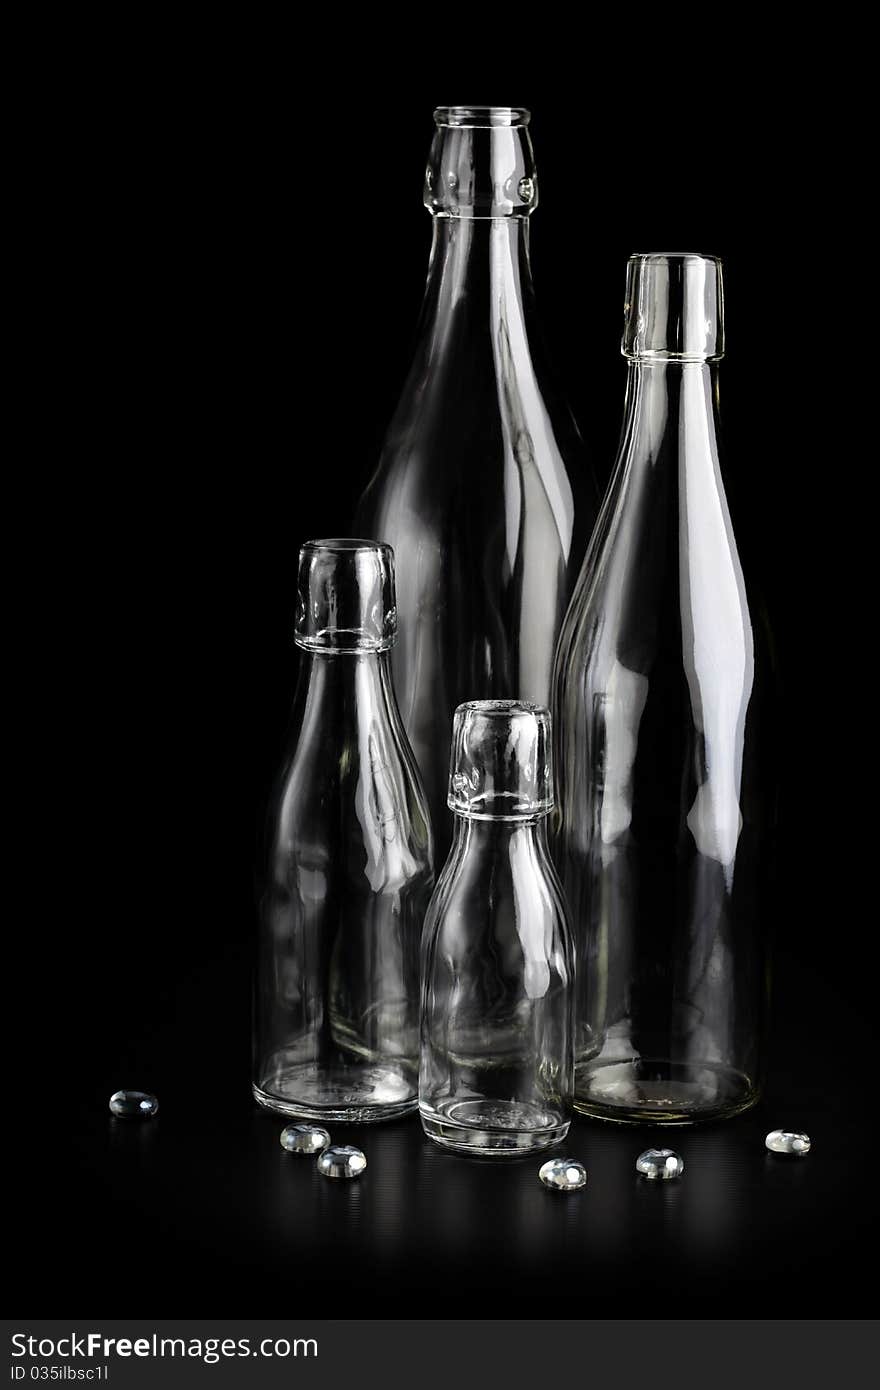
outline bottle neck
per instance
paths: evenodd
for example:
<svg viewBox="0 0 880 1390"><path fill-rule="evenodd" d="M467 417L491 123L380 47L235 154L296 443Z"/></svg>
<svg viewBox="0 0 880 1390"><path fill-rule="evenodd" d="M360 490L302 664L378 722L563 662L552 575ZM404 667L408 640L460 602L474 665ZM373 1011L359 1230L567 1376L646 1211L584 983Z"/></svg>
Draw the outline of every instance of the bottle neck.
<svg viewBox="0 0 880 1390"><path fill-rule="evenodd" d="M524 320L533 295L528 245L529 225L527 220L515 218L435 218L425 298L422 313L422 327L444 330L461 321L477 322L489 329L494 317L500 316L506 320Z"/></svg>
<svg viewBox="0 0 880 1390"><path fill-rule="evenodd" d="M371 708L380 713L385 711L397 718L391 670L390 651L370 652L322 650L318 651L300 648L299 692L305 719L323 722L339 711L348 707Z"/></svg>
<svg viewBox="0 0 880 1390"><path fill-rule="evenodd" d="M485 820L470 816L454 813L453 850L460 853L488 853L507 857L519 847L532 846L547 852L547 816L505 821L498 819Z"/></svg>
<svg viewBox="0 0 880 1390"><path fill-rule="evenodd" d="M717 459L719 427L718 384L718 362L653 359L630 359L628 366L621 458L624 463L637 463L650 467L660 467L670 458L685 467L708 458Z"/></svg>

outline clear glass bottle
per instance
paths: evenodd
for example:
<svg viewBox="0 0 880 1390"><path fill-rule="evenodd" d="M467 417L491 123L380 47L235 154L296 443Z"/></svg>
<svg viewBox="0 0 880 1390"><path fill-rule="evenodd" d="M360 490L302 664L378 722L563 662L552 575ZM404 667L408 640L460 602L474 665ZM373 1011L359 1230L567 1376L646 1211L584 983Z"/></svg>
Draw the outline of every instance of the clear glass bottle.
<svg viewBox="0 0 880 1390"><path fill-rule="evenodd" d="M356 527L393 545L396 556L401 635L392 660L401 713L426 786L440 861L448 850L450 829L446 800L452 714L459 703L470 698L516 698L548 705L555 643L598 509L598 493L576 426L555 384L537 324L529 255L529 219L538 202L538 185L525 108L447 107L434 111L436 130L426 169L424 200L433 218L433 237L427 284L412 366L383 447L380 463L359 505Z"/></svg>
<svg viewBox="0 0 880 1390"><path fill-rule="evenodd" d="M633 256L629 262L623 351L629 362L624 424L618 460L561 636L556 662L554 702L561 821L553 848L570 908L579 961L575 1026L575 1108L615 1120L684 1123L737 1113L756 1101L761 1080L766 1007L768 882L774 797L769 651L759 608L749 605L720 470L717 373L723 350L722 264L714 257L677 253Z"/></svg>
<svg viewBox="0 0 880 1390"><path fill-rule="evenodd" d="M572 1078L571 1008L573 981L573 950L561 890L547 847L546 820L553 803L549 712L544 707L513 701L473 701L459 706L454 719L448 802L454 813L454 840L425 921L422 971L420 1113L426 1134L447 1149L490 1155L520 1155L545 1148L564 1138L569 1128Z"/></svg>
<svg viewBox="0 0 880 1390"><path fill-rule="evenodd" d="M261 899L255 1008L255 1097L261 1105L286 1115L356 1122L385 1120L414 1109L417 1103L419 962L421 928L434 883L431 833L424 795L395 701L389 654L397 632L392 549L369 540L332 539L308 542L300 552L295 642L303 653L287 755L271 803L267 824L266 875Z"/></svg>

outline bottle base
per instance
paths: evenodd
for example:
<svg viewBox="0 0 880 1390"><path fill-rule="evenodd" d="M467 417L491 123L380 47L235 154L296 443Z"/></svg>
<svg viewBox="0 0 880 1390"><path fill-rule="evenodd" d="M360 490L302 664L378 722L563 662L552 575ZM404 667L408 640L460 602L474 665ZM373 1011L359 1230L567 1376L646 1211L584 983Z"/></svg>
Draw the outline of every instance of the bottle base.
<svg viewBox="0 0 880 1390"><path fill-rule="evenodd" d="M517 1102L471 1099L448 1103L440 1110L420 1105L420 1114L425 1134L436 1143L446 1149L475 1156L523 1157L555 1145L567 1136L570 1121L557 1112L549 1112L539 1107Z"/></svg>
<svg viewBox="0 0 880 1390"><path fill-rule="evenodd" d="M287 1066L274 1071L259 1084L252 1085L254 1098L260 1106L275 1113L295 1118L353 1123L375 1123L392 1120L415 1111L418 1104L412 1081L393 1068L376 1065L351 1066L339 1065L324 1067L312 1063Z"/></svg>
<svg viewBox="0 0 880 1390"><path fill-rule="evenodd" d="M713 1063L676 1063L668 1060L636 1057L624 1059L597 1058L576 1066L574 1108L579 1113L590 1117L618 1123L685 1126L734 1116L750 1108L759 1099L759 1087L742 1072Z"/></svg>

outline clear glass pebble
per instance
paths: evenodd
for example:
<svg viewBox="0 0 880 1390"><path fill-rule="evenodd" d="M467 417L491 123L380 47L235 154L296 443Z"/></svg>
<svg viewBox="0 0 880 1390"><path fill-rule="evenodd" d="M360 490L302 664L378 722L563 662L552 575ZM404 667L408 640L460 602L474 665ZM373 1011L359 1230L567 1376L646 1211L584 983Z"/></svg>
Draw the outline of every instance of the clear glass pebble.
<svg viewBox="0 0 880 1390"><path fill-rule="evenodd" d="M112 1095L109 1102L109 1109L114 1116L120 1118L151 1118L157 1114L159 1107L158 1099L151 1094L138 1091L119 1090Z"/></svg>
<svg viewBox="0 0 880 1390"><path fill-rule="evenodd" d="M811 1144L810 1136L805 1133L790 1132L778 1129L767 1134L765 1141L765 1148L773 1153L799 1156L803 1156L810 1152Z"/></svg>
<svg viewBox="0 0 880 1390"><path fill-rule="evenodd" d="M575 1191L585 1186L587 1179L587 1173L585 1167L578 1161L565 1158L555 1158L544 1163L539 1170L539 1177L542 1183L549 1188L559 1191Z"/></svg>
<svg viewBox="0 0 880 1390"><path fill-rule="evenodd" d="M289 1125L282 1130L280 1137L281 1146L288 1152L304 1155L313 1155L321 1152L330 1145L330 1136L327 1130L321 1127L301 1124Z"/></svg>
<svg viewBox="0 0 880 1390"><path fill-rule="evenodd" d="M325 1149L318 1158L317 1163L318 1170L322 1175L332 1178L357 1178L367 1167L367 1158L362 1151L354 1146L342 1145L334 1145Z"/></svg>
<svg viewBox="0 0 880 1390"><path fill-rule="evenodd" d="M655 1149L651 1148L641 1153L636 1162L636 1169L643 1176L651 1180L670 1180L680 1177L684 1170L684 1162L680 1155L671 1149Z"/></svg>

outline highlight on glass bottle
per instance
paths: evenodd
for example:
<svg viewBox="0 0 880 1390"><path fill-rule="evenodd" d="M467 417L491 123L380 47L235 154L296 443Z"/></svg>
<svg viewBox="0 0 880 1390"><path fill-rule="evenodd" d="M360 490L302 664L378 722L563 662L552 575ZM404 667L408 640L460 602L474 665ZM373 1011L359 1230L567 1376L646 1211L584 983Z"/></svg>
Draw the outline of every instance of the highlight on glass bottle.
<svg viewBox="0 0 880 1390"><path fill-rule="evenodd" d="M774 783L768 726L770 661L758 608L750 610L719 465L716 365L723 354L722 270L717 258L688 253L636 255L629 262L623 351L629 362L623 435L616 467L560 638L553 685L561 816L553 847L572 917L579 964L575 1022L575 1108L614 1120L683 1123L736 1113L754 1102L760 1089L766 1006L766 923Z"/></svg>
<svg viewBox="0 0 880 1390"><path fill-rule="evenodd" d="M597 490L576 426L556 384L537 323L529 254L530 218L538 204L538 183L526 109L509 107L443 107L434 111L435 131L425 175L424 201L434 220L428 277L412 366L385 440L379 465L360 502L356 526L389 541L395 549L402 634L392 657L400 710L424 780L440 858L445 858L451 831L446 802L452 716L459 702L472 698L515 698L549 704L555 643L598 508Z"/></svg>
<svg viewBox="0 0 880 1390"><path fill-rule="evenodd" d="M394 697L389 654L396 636L393 553L389 546L368 540L334 539L308 542L300 552L295 641L302 654L286 759L274 792L267 821L266 868L261 899L255 1005L254 1095L261 1105L287 1115L329 1120L379 1121L413 1110L417 1104L419 965L420 933L433 886L432 838L424 794Z"/></svg>
<svg viewBox="0 0 880 1390"><path fill-rule="evenodd" d="M515 701L474 701L459 706L454 719L448 801L454 815L454 840L426 917L423 945L419 1107L425 1134L447 1149L489 1155L520 1155L542 1149L564 1138L569 1128L572 1079L572 1032L573 948L560 886L549 855L545 828L553 803L549 712L543 707Z"/></svg>

